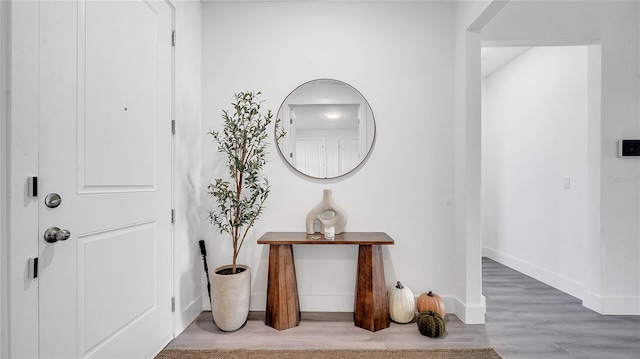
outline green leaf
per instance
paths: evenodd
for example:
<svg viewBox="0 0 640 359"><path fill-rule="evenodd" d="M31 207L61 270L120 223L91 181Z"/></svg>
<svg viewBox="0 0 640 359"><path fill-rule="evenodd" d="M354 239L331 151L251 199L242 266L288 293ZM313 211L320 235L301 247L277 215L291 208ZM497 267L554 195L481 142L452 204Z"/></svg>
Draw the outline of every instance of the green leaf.
<svg viewBox="0 0 640 359"><path fill-rule="evenodd" d="M267 178L263 178L260 173L266 164L268 134L267 129L273 117L270 109L265 116L260 112L262 102L259 98L260 92L252 92L246 91L235 94L235 101L231 104L234 110L232 114L226 110L222 110L223 127L221 131L210 130L208 133L218 145L218 151L226 156L226 163L229 179L225 180L219 178L207 187L209 195L215 199L216 207L208 212L208 217L221 233L228 233L232 238L234 250L233 264L234 264L247 232L262 213L270 188ZM284 136L284 130L280 130L276 127L276 142ZM280 119L276 119L276 126L280 124Z"/></svg>

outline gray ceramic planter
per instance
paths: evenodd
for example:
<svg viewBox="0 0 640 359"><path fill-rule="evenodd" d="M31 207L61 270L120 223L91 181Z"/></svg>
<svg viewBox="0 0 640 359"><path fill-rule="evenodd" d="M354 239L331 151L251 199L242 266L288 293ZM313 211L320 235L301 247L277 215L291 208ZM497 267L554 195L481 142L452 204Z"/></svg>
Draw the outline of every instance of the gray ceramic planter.
<svg viewBox="0 0 640 359"><path fill-rule="evenodd" d="M237 265L237 268L246 268L242 272L231 275L226 275L216 274L220 270L231 267L231 265L226 265L215 269L210 275L211 285L211 304L213 320L220 330L225 331L235 331L242 327L247 320L249 312L251 285L251 275L250 268L245 265Z"/></svg>

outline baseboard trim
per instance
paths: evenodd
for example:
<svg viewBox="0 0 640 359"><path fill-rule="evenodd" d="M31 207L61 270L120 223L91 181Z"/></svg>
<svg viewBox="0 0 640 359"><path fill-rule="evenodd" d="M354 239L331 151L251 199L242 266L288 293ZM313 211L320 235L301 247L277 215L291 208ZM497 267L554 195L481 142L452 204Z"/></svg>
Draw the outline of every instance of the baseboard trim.
<svg viewBox="0 0 640 359"><path fill-rule="evenodd" d="M195 298L192 302L183 307L180 311L180 318L175 318L178 319L174 324L174 337L176 337L182 332L199 316L203 309L203 303L204 299L202 295Z"/></svg>
<svg viewBox="0 0 640 359"><path fill-rule="evenodd" d="M355 299L355 295L309 295L299 294L299 301L301 312L353 312ZM255 294L252 294L251 299L250 310L255 311L264 311L266 307L266 293L259 293Z"/></svg>
<svg viewBox="0 0 640 359"><path fill-rule="evenodd" d="M351 315L354 309L354 295L300 295L300 307L301 313L345 313ZM481 303L477 305L466 305L456 297L452 296L442 296L441 294L447 313L455 315L466 324L482 324L485 322L486 304L484 296ZM251 299L250 312L264 313L266 306L266 294L253 294ZM416 303L419 295L415 295Z"/></svg>
<svg viewBox="0 0 640 359"><path fill-rule="evenodd" d="M303 321L330 322L354 322L354 312L329 312L325 311L321 312L308 312L304 311L300 313L301 317L300 320ZM253 311L253 310L249 312L248 320L265 321L266 312L264 310L260 311Z"/></svg>
<svg viewBox="0 0 640 359"><path fill-rule="evenodd" d="M579 283L575 281L556 274L545 269L517 258L505 253L487 247L483 247L483 256L491 259L533 278L553 287L583 301L586 289L585 285Z"/></svg>
<svg viewBox="0 0 640 359"><path fill-rule="evenodd" d="M640 315L640 296L617 297L609 296L603 296L590 291L585 286L536 266L509 255L487 247L483 247L483 256L491 259L520 272L555 288L581 300L583 306L600 314L607 315Z"/></svg>
<svg viewBox="0 0 640 359"><path fill-rule="evenodd" d="M455 301L454 308L455 308L454 313L460 320L466 324L484 324L485 322L486 306L484 296L482 296L482 302L477 305L471 305L465 304L457 298L450 298Z"/></svg>
<svg viewBox="0 0 640 359"><path fill-rule="evenodd" d="M640 297L603 297L588 290L585 294L583 301L583 306L600 314L607 315L640 315Z"/></svg>

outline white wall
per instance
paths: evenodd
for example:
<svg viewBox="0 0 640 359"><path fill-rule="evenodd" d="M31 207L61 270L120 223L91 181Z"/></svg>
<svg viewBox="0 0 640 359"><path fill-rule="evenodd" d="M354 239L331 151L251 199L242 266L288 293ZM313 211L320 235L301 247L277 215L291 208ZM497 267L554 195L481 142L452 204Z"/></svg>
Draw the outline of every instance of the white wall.
<svg viewBox="0 0 640 359"><path fill-rule="evenodd" d="M336 202L350 215L346 231L385 231L395 240L395 245L383 249L387 284L401 281L417 295L430 289L449 299L450 311L458 305L456 263L454 256L454 184L453 129L454 111L454 4L449 2L283 2L219 3L203 4L203 136L210 129L219 129L221 110L230 108L233 93L244 90L262 90L265 107L276 111L287 95L301 83L317 78L332 78L344 81L359 90L369 102L376 118L377 138L370 158L357 172L336 180L313 180L296 175L278 156L274 146L265 170L273 186L264 214L255 227L255 236L241 252L240 262L250 264L253 275L251 310L264 310L265 303L268 248L254 243L266 231L304 231L306 214L322 199L322 188L331 188ZM302 311L353 311L357 248L345 246L297 246L294 250ZM210 269L231 262L230 241L224 238L205 219L202 230L209 249ZM203 138L203 186L224 173L223 162L209 136ZM212 201L206 196L199 214L204 218Z"/></svg>
<svg viewBox="0 0 640 359"><path fill-rule="evenodd" d="M484 254L489 257L575 296L582 299L586 287L587 207L587 102L588 98L587 73L587 46L562 47L534 47L483 80L483 175L484 206L485 211ZM564 188L565 177L570 179L569 188Z"/></svg>
<svg viewBox="0 0 640 359"><path fill-rule="evenodd" d="M8 2L0 2L0 259L2 262L0 265L0 357L4 358L8 357L8 322L6 319L8 315L8 305L7 301L8 287L7 264L8 262L5 257L7 250L7 189L6 190L7 182L6 178L7 172L7 147L8 100L8 91L9 71L7 59L9 58L9 41Z"/></svg>
<svg viewBox="0 0 640 359"><path fill-rule="evenodd" d="M617 141L624 137L631 138L640 137L639 89L638 77L639 65L639 53L638 2L590 2L509 2L496 17L482 29L482 40L492 44L513 45L588 44L598 40L601 44L601 130L595 144L588 142L589 151L597 147L601 147L598 179L589 176L588 180L599 184L599 197L588 191L589 203L597 206L600 202L599 227L589 228L586 236L590 239L586 249L590 265L601 270L593 271L589 267L586 280L588 287L583 300L584 305L598 312L608 314L640 314L640 229L638 225L640 214L640 187L637 181L618 181L619 178L638 178L640 171L640 162L635 159L622 159L617 156Z"/></svg>

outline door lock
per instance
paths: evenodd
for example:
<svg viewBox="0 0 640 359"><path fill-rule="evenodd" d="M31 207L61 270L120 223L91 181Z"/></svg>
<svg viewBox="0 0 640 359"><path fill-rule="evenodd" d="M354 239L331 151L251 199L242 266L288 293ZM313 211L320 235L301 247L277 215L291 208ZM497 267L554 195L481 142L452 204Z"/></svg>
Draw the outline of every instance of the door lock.
<svg viewBox="0 0 640 359"><path fill-rule="evenodd" d="M45 231L44 236L45 241L49 243L54 243L60 241L64 241L68 239L70 237L71 233L67 230L65 229L61 229L57 227L50 227Z"/></svg>
<svg viewBox="0 0 640 359"><path fill-rule="evenodd" d="M50 208L54 208L58 207L61 203L62 200L59 194L55 193L51 193L46 196L45 201L45 205Z"/></svg>

